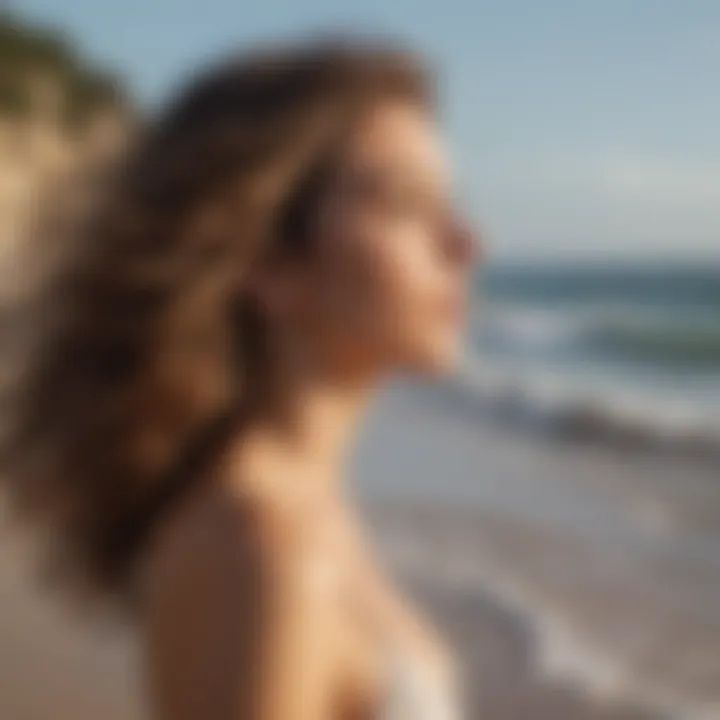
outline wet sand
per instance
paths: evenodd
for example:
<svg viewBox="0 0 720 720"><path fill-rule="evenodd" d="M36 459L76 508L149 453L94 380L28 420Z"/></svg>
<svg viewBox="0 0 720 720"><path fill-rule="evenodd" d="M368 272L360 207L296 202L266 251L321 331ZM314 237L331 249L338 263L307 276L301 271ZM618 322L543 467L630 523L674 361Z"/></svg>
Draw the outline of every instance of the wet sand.
<svg viewBox="0 0 720 720"><path fill-rule="evenodd" d="M577 686L558 680L551 680L538 676L535 661L538 649L531 629L522 617L488 596L468 589L449 589L415 582L408 578L409 591L426 607L457 652L467 673L465 696L470 718L509 720L658 720L659 714L624 703L609 703L591 699Z"/></svg>
<svg viewBox="0 0 720 720"><path fill-rule="evenodd" d="M138 685L134 670L135 662L130 635L119 629L109 632L89 623L80 615L73 613L57 598L40 589L36 566L28 543L9 524L0 506L0 719L8 720L131 720L141 717Z"/></svg>

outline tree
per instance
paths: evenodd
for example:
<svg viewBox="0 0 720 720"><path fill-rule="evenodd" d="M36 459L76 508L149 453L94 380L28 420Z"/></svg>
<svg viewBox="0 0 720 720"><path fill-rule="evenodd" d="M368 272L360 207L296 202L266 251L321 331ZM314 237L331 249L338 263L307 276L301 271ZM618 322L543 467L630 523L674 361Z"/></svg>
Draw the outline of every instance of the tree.
<svg viewBox="0 0 720 720"><path fill-rule="evenodd" d="M6 10L0 12L0 114L17 118L28 118L41 111L42 98L37 88L53 88L55 99L53 110L57 123L67 132L77 132L85 128L99 112L113 111L123 113L129 110L129 98L116 76L104 70L95 68L80 55L73 40L62 32L55 29L34 26L19 19L16 15Z"/></svg>

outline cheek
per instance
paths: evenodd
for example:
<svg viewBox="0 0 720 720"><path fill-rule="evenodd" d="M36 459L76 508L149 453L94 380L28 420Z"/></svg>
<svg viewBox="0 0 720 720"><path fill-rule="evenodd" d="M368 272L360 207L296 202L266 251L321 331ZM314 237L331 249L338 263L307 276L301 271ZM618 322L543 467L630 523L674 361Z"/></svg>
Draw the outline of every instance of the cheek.
<svg viewBox="0 0 720 720"><path fill-rule="evenodd" d="M450 296L454 289L450 272L436 251L436 244L430 234L423 227L368 223L352 231L336 235L324 253L323 280L318 283L319 312L326 327L334 329L335 336L357 347L356 351L374 355L380 360L412 365L434 363L451 349L456 329L450 306Z"/></svg>

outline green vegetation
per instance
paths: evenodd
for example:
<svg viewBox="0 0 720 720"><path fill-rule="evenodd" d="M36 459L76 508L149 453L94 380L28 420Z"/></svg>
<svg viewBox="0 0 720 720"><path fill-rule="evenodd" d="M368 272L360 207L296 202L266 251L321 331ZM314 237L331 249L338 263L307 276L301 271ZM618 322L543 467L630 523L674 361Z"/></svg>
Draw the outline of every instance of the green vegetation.
<svg viewBox="0 0 720 720"><path fill-rule="evenodd" d="M38 89L39 83L50 85L57 93L56 119L67 131L79 131L102 110L120 111L128 108L128 99L117 79L112 75L93 67L80 56L72 39L57 30L33 26L7 11L0 11L0 115L9 115L17 118L28 117L39 111Z"/></svg>

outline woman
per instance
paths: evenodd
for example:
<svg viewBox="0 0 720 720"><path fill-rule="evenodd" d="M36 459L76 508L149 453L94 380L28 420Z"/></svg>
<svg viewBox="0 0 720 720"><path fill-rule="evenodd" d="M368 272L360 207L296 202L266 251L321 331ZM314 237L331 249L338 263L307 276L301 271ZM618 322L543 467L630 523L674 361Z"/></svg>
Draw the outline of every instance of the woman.
<svg viewBox="0 0 720 720"><path fill-rule="evenodd" d="M141 628L153 716L165 720L296 720L455 717L452 664L442 643L400 596L370 554L342 484L342 456L368 395L385 374L398 370L436 373L450 366L456 351L473 243L452 209L449 176L435 127L429 81L410 55L374 46L324 43L266 52L230 61L196 79L143 136L88 230L83 252L52 296L54 327L28 376L20 432L13 439L10 473L23 506L55 530L65 569L97 595L131 602Z"/></svg>

